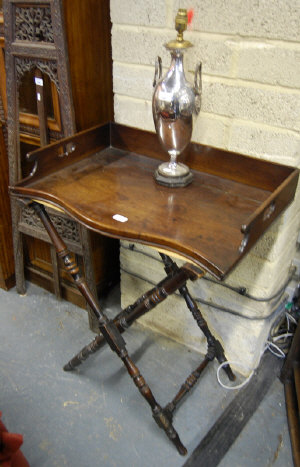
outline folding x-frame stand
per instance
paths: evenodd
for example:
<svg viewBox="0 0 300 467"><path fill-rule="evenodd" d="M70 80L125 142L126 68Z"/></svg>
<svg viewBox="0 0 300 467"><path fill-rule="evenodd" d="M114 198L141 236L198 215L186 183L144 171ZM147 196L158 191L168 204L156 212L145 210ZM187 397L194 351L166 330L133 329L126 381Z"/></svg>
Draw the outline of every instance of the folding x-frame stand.
<svg viewBox="0 0 300 467"><path fill-rule="evenodd" d="M180 267L167 255L160 253L167 276L153 288L147 292L134 303L119 313L113 320L109 320L102 311L89 289L77 265L74 257L68 250L65 244L56 231L43 205L34 201L31 205L40 218L54 245L58 255L62 260L67 271L71 274L78 289L84 297L97 318L101 334L96 337L63 367L65 371L71 371L79 365L91 354L97 351L106 343L116 352L124 364L135 385L151 407L154 419L160 428L162 428L182 456L188 452L180 439L172 423L173 413L180 402L196 383L206 366L215 358L221 363L226 361L223 348L219 341L212 335L197 305L191 296L186 285L188 279L195 280L205 274L188 263ZM163 408L159 405L142 375L128 354L125 342L121 334L137 319L152 309L177 290L185 300L186 304L207 340L208 350L202 362L188 377L172 401ZM229 365L224 365L224 369L230 379L234 381L235 377Z"/></svg>

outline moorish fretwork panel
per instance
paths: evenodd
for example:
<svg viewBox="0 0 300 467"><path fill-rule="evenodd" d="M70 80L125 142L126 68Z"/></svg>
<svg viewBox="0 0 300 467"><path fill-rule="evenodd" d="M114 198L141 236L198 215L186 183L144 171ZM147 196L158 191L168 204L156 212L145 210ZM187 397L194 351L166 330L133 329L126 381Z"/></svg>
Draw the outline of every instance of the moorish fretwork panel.
<svg viewBox="0 0 300 467"><path fill-rule="evenodd" d="M80 243L80 234L78 226L78 223L67 217L51 214L51 219L56 229L63 238L72 242L76 243ZM37 215L31 207L27 207L22 210L22 214L21 221L29 226L39 229L43 227L42 223Z"/></svg>
<svg viewBox="0 0 300 467"><path fill-rule="evenodd" d="M15 40L22 40L38 42L54 43L53 28L52 29L51 11L49 6L39 7L15 7Z"/></svg>

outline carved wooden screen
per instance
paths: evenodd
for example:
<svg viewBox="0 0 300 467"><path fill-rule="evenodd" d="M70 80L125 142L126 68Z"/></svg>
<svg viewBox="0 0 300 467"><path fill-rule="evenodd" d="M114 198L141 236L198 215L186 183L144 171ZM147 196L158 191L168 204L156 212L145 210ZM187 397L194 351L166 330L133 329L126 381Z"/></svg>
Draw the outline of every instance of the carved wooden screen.
<svg viewBox="0 0 300 467"><path fill-rule="evenodd" d="M31 0L27 2L18 0L3 0L5 43L5 61L7 80L7 113L9 172L10 184L14 184L29 172L24 163L25 158L21 148L28 149L28 144L44 145L49 141L74 134L76 130L72 97L72 92L68 64L68 53L64 34L62 0ZM36 220L30 207L21 209L12 201L12 210L16 279L18 293L25 293L24 258L24 234L30 237L49 242L47 236ZM84 256L84 266L90 286L95 292L96 288L89 234L86 230L64 215L53 212L52 218L72 252ZM51 109L45 117L45 127L49 133L49 138L42 138L42 122L38 110L40 97L33 82L31 94L26 87L26 81L35 80L35 84L42 86L41 91L47 86L44 102L51 100ZM51 253L54 287L56 294L60 297L60 284L58 259L52 247ZM37 99L32 103L32 97Z"/></svg>
<svg viewBox="0 0 300 467"><path fill-rule="evenodd" d="M14 183L21 177L19 141L20 137L19 117L21 121L22 129L25 134L24 125L29 122L30 132L39 134L33 128L38 127L36 118L31 119L27 116L27 122L25 113L19 111L19 89L24 75L38 69L50 79L59 95L62 135L58 133L57 137L70 135L75 132L75 124L72 99L66 46L63 32L62 21L61 2L53 0L31 0L27 2L16 0L4 0L5 39L7 81L7 98L10 104L8 111L8 137L10 164L10 182Z"/></svg>

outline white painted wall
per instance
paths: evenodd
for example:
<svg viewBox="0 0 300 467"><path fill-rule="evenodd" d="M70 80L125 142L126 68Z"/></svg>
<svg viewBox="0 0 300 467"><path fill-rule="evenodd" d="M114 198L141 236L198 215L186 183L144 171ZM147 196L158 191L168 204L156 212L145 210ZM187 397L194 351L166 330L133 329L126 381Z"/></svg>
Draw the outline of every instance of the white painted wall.
<svg viewBox="0 0 300 467"><path fill-rule="evenodd" d="M151 109L152 87L155 56L161 55L165 69L169 66L169 55L162 44L175 37L174 22L178 7L195 8L192 28L184 36L195 45L186 53L185 68L187 77L192 81L196 62L201 60L203 64L203 96L201 113L194 126L193 137L194 141L293 166L300 166L300 0L132 0L111 0L112 38L115 118L117 122L154 131ZM227 282L236 286L244 286L250 294L261 297L271 296L287 279L295 251L300 222L300 195L298 191L296 200L278 220L228 278ZM270 321L241 319L203 305L202 310L212 329L222 341L229 359L241 361L251 367L256 365L270 328ZM173 297L142 321L146 325L200 351L205 351L204 340L198 338L198 331L180 298ZM226 306L243 314L257 318L268 315L275 303L255 302L235 294L221 287L202 280L191 286L195 295ZM156 281L164 275L157 261L151 261L137 252L130 252L124 248L120 251L123 269L137 272L144 277ZM127 305L149 287L149 283L122 272L122 303Z"/></svg>

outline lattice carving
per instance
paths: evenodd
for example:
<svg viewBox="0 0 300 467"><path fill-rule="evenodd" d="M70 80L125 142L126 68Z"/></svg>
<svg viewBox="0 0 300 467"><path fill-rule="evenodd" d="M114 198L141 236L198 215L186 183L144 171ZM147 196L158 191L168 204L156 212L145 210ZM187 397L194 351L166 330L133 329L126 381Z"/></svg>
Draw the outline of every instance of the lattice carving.
<svg viewBox="0 0 300 467"><path fill-rule="evenodd" d="M16 57L15 63L16 67L16 77L17 85L19 86L21 82L22 77L25 72L29 71L33 68L37 68L43 73L47 74L52 81L54 82L58 92L59 92L59 83L57 69L57 65L56 61L48 60L41 60L30 58L24 58Z"/></svg>
<svg viewBox="0 0 300 467"><path fill-rule="evenodd" d="M16 7L15 12L15 38L18 40L24 40L38 42L54 43L53 32L50 6L44 7Z"/></svg>
<svg viewBox="0 0 300 467"><path fill-rule="evenodd" d="M59 234L61 236L65 239L79 244L80 243L80 235L78 225L76 222L68 218L51 214L51 220ZM22 210L22 222L32 227L33 227L45 230L44 229L43 225L36 213L35 213L31 207L27 207Z"/></svg>
<svg viewBox="0 0 300 467"><path fill-rule="evenodd" d="M38 127L35 127L30 125L24 124L20 124L19 128L21 133L26 133L33 136L40 137L40 131ZM50 130L49 132L50 140L58 140L63 138L64 136L63 132L54 131Z"/></svg>

